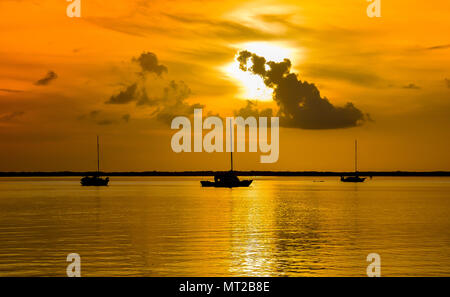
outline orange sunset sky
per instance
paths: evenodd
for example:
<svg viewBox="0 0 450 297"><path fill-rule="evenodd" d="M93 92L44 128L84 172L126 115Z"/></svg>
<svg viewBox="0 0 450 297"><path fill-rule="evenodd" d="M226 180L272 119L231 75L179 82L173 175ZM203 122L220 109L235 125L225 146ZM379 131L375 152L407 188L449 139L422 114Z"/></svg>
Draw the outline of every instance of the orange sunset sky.
<svg viewBox="0 0 450 297"><path fill-rule="evenodd" d="M381 0L381 18L368 18L365 0L264 1L136 0L119 1L81 0L81 18L66 17L66 0L0 0L0 171L45 171L68 170L79 171L96 169L95 136L101 135L102 169L107 171L178 170L228 170L228 155L224 153L173 153L169 142L176 131L170 129L170 119L180 115L192 115L193 106L203 106L203 113L224 116L251 114L271 109L274 115L283 112L286 120L280 129L280 157L275 164L260 164L260 153L236 153L236 170L353 170L353 140L359 139L359 170L450 170L450 34L450 1ZM284 91L280 87L264 85L263 76L240 70L236 57L244 50L280 65L286 59L290 60L294 83ZM328 100L326 112L315 105ZM314 92L317 88L321 95L310 98ZM307 82L312 91L306 91Z"/></svg>

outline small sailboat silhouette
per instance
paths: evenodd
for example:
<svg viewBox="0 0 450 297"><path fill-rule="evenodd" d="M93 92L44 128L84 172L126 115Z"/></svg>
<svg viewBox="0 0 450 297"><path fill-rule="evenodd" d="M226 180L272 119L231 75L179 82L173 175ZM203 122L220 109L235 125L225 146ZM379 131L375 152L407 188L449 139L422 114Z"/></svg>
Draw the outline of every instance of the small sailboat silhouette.
<svg viewBox="0 0 450 297"><path fill-rule="evenodd" d="M341 181L344 182L352 182L356 183L359 182L364 182L366 178L364 177L359 177L357 169L357 140L355 140L355 174L352 176L341 176Z"/></svg>
<svg viewBox="0 0 450 297"><path fill-rule="evenodd" d="M82 186L107 186L109 182L109 177L103 178L100 175L100 167L99 148L99 136L97 136L97 174L91 177L89 176L83 177L80 182Z"/></svg>
<svg viewBox="0 0 450 297"><path fill-rule="evenodd" d="M241 187L249 187L253 180L240 180L236 174L233 170L233 135L232 131L233 127L230 119L230 158L231 168L229 172L220 173L214 176L214 181L201 181L202 187L222 187L226 188Z"/></svg>

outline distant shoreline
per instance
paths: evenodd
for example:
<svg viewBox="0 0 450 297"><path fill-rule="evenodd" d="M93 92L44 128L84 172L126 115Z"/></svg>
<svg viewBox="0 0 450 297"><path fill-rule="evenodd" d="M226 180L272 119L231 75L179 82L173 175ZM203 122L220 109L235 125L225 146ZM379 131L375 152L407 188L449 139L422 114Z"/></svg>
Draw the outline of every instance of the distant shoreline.
<svg viewBox="0 0 450 297"><path fill-rule="evenodd" d="M240 176L322 176L337 176L354 175L354 172L342 172L320 171L233 171ZM225 171L180 171L176 172L166 171L145 171L141 172L100 172L102 176L166 176L213 176L216 174ZM361 171L357 173L361 176L374 176L396 177L394 176L405 177L415 176L424 177L443 177L450 176L450 171L397 171ZM62 177L95 175L97 172L82 172L60 171L58 172L0 172L0 177Z"/></svg>

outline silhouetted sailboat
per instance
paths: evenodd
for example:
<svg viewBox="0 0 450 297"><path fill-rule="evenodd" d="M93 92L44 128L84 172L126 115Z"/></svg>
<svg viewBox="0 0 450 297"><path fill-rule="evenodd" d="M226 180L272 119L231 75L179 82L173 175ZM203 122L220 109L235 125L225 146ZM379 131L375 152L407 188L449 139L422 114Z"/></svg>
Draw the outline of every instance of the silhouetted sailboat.
<svg viewBox="0 0 450 297"><path fill-rule="evenodd" d="M359 177L357 169L357 140L355 140L355 174L352 176L341 176L341 181L344 182L353 182L355 183L360 182L364 182L366 178L364 177Z"/></svg>
<svg viewBox="0 0 450 297"><path fill-rule="evenodd" d="M99 145L99 138L97 135L97 174L91 177L87 176L82 178L80 182L82 186L107 186L109 182L109 177L103 178L100 175L100 170Z"/></svg>
<svg viewBox="0 0 450 297"><path fill-rule="evenodd" d="M214 176L214 181L201 181L202 187L222 187L226 188L241 187L249 187L253 180L240 180L233 170L233 137L231 121L230 119L230 151L231 155L230 156L231 168L229 172L220 173Z"/></svg>

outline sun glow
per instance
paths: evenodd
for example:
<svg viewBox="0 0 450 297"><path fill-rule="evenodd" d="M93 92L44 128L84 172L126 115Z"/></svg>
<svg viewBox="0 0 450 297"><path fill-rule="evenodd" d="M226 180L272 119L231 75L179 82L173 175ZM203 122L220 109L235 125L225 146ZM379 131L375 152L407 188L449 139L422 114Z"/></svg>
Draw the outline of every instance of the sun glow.
<svg viewBox="0 0 450 297"><path fill-rule="evenodd" d="M271 101L273 90L267 87L260 76L243 71L239 67L239 63L235 60L231 63L226 65L223 69L227 76L238 82L241 90L239 96L243 99L250 100ZM237 45L236 47L239 51L246 50L263 57L268 61L280 62L284 60L285 58L292 59L293 54L293 50L283 44L262 42L253 42Z"/></svg>

